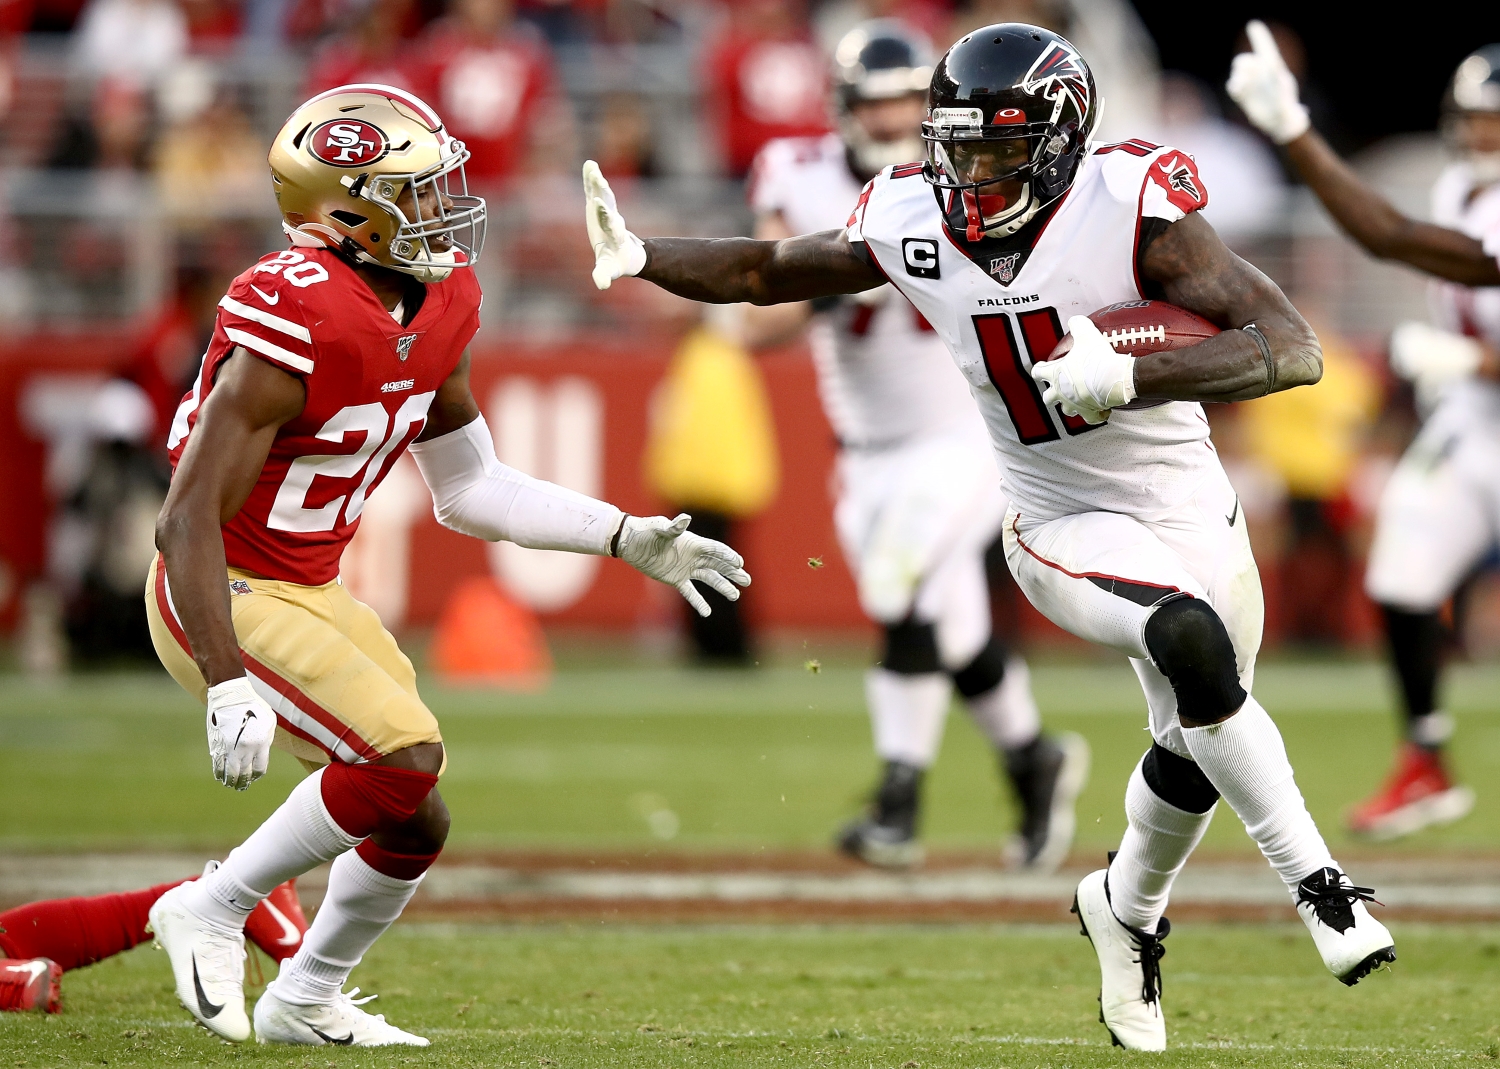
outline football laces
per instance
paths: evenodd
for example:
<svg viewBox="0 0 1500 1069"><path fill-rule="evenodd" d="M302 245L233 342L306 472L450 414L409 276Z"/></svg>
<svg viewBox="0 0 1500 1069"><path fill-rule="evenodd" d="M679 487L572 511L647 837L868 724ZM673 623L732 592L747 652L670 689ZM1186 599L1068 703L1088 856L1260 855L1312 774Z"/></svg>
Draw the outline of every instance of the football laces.
<svg viewBox="0 0 1500 1069"><path fill-rule="evenodd" d="M1102 333L1104 338L1113 348L1118 349L1122 347L1128 348L1153 342L1164 342L1166 338L1166 329L1164 325L1159 325L1122 328Z"/></svg>

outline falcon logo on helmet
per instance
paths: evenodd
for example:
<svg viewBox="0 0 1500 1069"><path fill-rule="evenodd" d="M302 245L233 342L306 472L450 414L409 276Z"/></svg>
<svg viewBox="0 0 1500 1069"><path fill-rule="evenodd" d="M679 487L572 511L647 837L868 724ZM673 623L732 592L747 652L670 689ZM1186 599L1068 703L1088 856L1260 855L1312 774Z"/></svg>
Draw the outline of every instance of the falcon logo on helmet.
<svg viewBox="0 0 1500 1069"><path fill-rule="evenodd" d="M440 117L417 96L391 86L354 83L313 96L291 115L273 142L269 157L274 191L283 216L283 226L295 246L332 248L348 259L410 274L426 282L440 282L456 269L471 267L477 260L485 237L486 211L484 199L469 194L463 168L469 154L463 143L449 136Z"/></svg>
<svg viewBox="0 0 1500 1069"><path fill-rule="evenodd" d="M1041 96L1055 103L1051 122L1056 122L1061 115L1066 104L1071 101L1079 115L1089 114L1092 79L1088 69L1077 52L1066 42L1059 39L1034 62L1023 83L1024 91Z"/></svg>

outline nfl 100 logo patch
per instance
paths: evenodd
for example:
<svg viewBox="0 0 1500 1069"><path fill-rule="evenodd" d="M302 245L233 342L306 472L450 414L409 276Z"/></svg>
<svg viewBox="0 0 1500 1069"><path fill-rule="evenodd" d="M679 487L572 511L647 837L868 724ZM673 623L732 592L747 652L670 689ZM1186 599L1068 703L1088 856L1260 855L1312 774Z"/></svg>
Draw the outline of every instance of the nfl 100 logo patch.
<svg viewBox="0 0 1500 1069"><path fill-rule="evenodd" d="M396 352L399 359L404 362L409 358L412 349L415 343L419 339L420 334L408 334L398 337L396 343Z"/></svg>
<svg viewBox="0 0 1500 1069"><path fill-rule="evenodd" d="M989 267L989 273L1000 283L1007 284L1013 281L1022 253L1019 252L992 258Z"/></svg>

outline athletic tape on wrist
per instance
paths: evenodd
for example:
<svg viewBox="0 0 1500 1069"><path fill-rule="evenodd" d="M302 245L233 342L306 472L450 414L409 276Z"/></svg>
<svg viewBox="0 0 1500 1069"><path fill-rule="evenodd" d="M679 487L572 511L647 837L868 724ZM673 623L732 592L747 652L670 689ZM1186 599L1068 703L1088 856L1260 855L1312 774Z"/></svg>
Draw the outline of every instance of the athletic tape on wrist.
<svg viewBox="0 0 1500 1069"><path fill-rule="evenodd" d="M1242 332L1251 338L1259 350L1265 365L1267 378L1266 393L1268 394L1274 391L1276 380L1276 367L1270 344L1260 329L1256 324L1252 323L1241 328Z"/></svg>

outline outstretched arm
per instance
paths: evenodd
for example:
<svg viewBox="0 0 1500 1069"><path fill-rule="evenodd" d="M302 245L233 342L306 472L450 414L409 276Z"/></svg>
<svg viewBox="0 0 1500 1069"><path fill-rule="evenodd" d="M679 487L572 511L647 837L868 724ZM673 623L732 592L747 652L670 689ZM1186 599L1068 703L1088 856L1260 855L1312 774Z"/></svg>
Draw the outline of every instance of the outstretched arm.
<svg viewBox="0 0 1500 1069"><path fill-rule="evenodd" d="M1500 267L1479 241L1459 231L1413 220L1361 180L1310 125L1306 108L1300 103L1296 79L1287 67L1267 26L1254 20L1245 27L1253 50L1235 57L1227 90L1255 125L1284 148L1290 164L1350 237L1377 257L1396 260L1443 279L1471 286L1500 286Z"/></svg>
<svg viewBox="0 0 1500 1069"><path fill-rule="evenodd" d="M1378 192L1363 182L1315 130L1310 129L1285 145L1286 155L1300 176L1349 236L1377 257L1399 261L1439 278L1470 286L1500 286L1500 266L1477 239L1459 231L1416 220L1403 214Z"/></svg>
<svg viewBox="0 0 1500 1069"><path fill-rule="evenodd" d="M647 258L638 276L678 295L706 303L744 303L772 305L859 292L882 285L886 279L854 250L841 229L773 241L762 241L746 238L710 239L670 238L648 239L644 242Z"/></svg>
<svg viewBox="0 0 1500 1069"><path fill-rule="evenodd" d="M688 516L633 518L612 505L518 471L498 462L490 433L469 387L470 358L467 352L434 399L427 425L410 450L431 492L436 517L445 527L489 541L508 540L525 547L617 556L649 576L676 587L701 615L709 615L708 607L691 583L701 581L732 601L751 580L738 553L723 544L686 532Z"/></svg>
<svg viewBox="0 0 1500 1069"><path fill-rule="evenodd" d="M587 228L597 261L592 276L599 289L607 289L615 279L634 274L678 295L705 303L746 303L769 305L863 291L880 285L886 280L847 240L843 230L833 230L784 240L659 238L642 241L626 228L613 194L593 160L584 165Z"/></svg>
<svg viewBox="0 0 1500 1069"><path fill-rule="evenodd" d="M1212 402L1237 401L1317 382L1322 374L1322 352L1313 331L1275 284L1224 246L1210 225L1195 211L1167 227L1146 249L1141 272L1161 287L1165 300L1204 316L1225 330L1191 347L1133 358L1116 352L1086 316L1073 316L1068 323L1072 348L1059 359L1035 363L1031 375L1045 387L1044 404L1060 404L1065 414L1080 415L1091 424L1103 421L1111 409L1139 398Z"/></svg>

